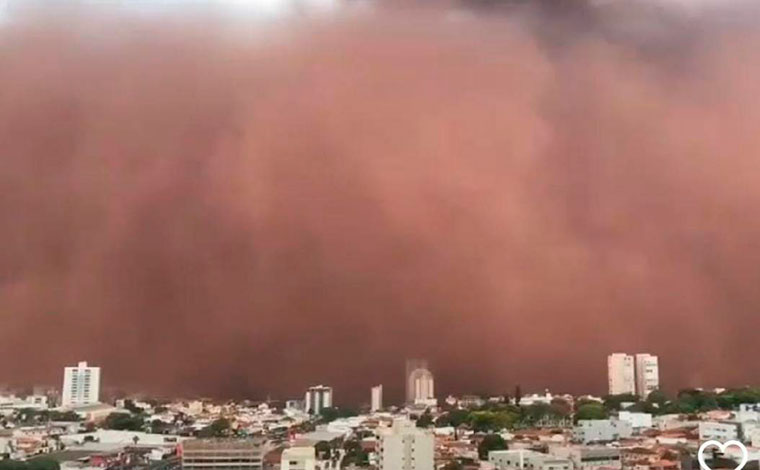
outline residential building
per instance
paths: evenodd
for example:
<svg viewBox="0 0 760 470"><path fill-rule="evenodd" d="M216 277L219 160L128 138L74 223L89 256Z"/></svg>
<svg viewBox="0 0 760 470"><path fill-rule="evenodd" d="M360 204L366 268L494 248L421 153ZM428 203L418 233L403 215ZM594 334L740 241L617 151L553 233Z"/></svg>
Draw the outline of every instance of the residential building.
<svg viewBox="0 0 760 470"><path fill-rule="evenodd" d="M99 402L100 382L100 373L101 371L99 367L89 367L87 362L79 362L76 367L66 367L64 370L64 378L62 392L62 407L72 407L96 404Z"/></svg>
<svg viewBox="0 0 760 470"><path fill-rule="evenodd" d="M632 433L632 427L630 423L625 421L610 419L600 419L598 420L579 420L577 425L573 430L573 440L585 444L593 443L610 442L625 438L631 437Z"/></svg>
<svg viewBox="0 0 760 470"><path fill-rule="evenodd" d="M555 397L551 394L549 390L545 390L543 394L539 393L535 393L523 395L519 400L519 404L522 406L529 406L539 404L550 404ZM513 403L517 404L517 397L512 399ZM560 398L567 399L562 397L557 397Z"/></svg>
<svg viewBox="0 0 760 470"><path fill-rule="evenodd" d="M635 394L636 390L634 367L634 357L630 355L622 353L615 353L608 356L608 387L610 395L627 394Z"/></svg>
<svg viewBox="0 0 760 470"><path fill-rule="evenodd" d="M635 356L635 365L636 391L640 397L645 398L653 391L659 389L659 378L658 357L650 354L646 354L642 353Z"/></svg>
<svg viewBox="0 0 760 470"><path fill-rule="evenodd" d="M309 446L307 447L294 447L286 449L283 452L281 458L280 470L316 470L316 453L314 447Z"/></svg>
<svg viewBox="0 0 760 470"><path fill-rule="evenodd" d="M381 384L371 388L371 412L375 412L383 409L383 387Z"/></svg>
<svg viewBox="0 0 760 470"><path fill-rule="evenodd" d="M305 395L305 411L314 415L319 415L324 408L329 408L333 406L333 389L330 387L322 385L316 385L318 386L313 386L308 389Z"/></svg>
<svg viewBox="0 0 760 470"><path fill-rule="evenodd" d="M72 407L71 410L75 412L79 417L81 419L87 422L101 422L107 418L111 413L117 412L128 413L129 411L125 409L116 407L112 405L104 403L96 403L96 404Z"/></svg>
<svg viewBox="0 0 760 470"><path fill-rule="evenodd" d="M434 387L434 378L428 367L427 361L422 359L409 359L406 364L406 398L407 404L427 404L435 400Z"/></svg>
<svg viewBox="0 0 760 470"><path fill-rule="evenodd" d="M183 470L263 470L263 458L265 447L263 438L236 439L220 438L218 439L195 439L182 442L179 448Z"/></svg>
<svg viewBox="0 0 760 470"><path fill-rule="evenodd" d="M723 442L730 440L740 440L741 428L740 423L736 422L720 421L722 422L712 421L703 421L699 423L699 437L700 441L713 440L717 440Z"/></svg>
<svg viewBox="0 0 760 470"><path fill-rule="evenodd" d="M49 408L48 397L44 395L31 395L24 398L17 397L14 395L7 395L9 396L0 395L0 415L9 415L14 411L12 410L25 409L44 410Z"/></svg>
<svg viewBox="0 0 760 470"><path fill-rule="evenodd" d="M652 415L649 413L638 412L620 411L617 418L621 421L625 421L629 423L634 431L639 431L644 429L648 429L653 427L653 422Z"/></svg>
<svg viewBox="0 0 760 470"><path fill-rule="evenodd" d="M379 429L378 433L380 440L378 450L380 470L434 470L434 449L435 445L433 432L423 429L417 428L413 422L406 419L399 419L393 422L392 428Z"/></svg>
<svg viewBox="0 0 760 470"><path fill-rule="evenodd" d="M478 408L482 406L486 403L485 399L477 395L464 395L458 399L458 403L460 407L465 408Z"/></svg>
<svg viewBox="0 0 760 470"><path fill-rule="evenodd" d="M524 449L518 450L508 450L490 451L488 455L488 461L493 465L496 470L573 470L572 462L569 459L556 457L546 454Z"/></svg>

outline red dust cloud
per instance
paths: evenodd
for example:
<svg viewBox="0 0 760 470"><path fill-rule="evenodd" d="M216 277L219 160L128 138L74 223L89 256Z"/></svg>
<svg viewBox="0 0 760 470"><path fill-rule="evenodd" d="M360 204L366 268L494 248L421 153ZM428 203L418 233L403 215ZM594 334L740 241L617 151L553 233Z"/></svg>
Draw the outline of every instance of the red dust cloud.
<svg viewBox="0 0 760 470"><path fill-rule="evenodd" d="M103 367L104 386L186 396L200 393L222 397L294 397L316 382L334 385L338 403L368 401L369 387L379 382L400 399L406 357L428 357L441 394L522 389L604 393L607 354L618 351L658 353L665 387L740 385L758 378L760 287L760 37L751 26L693 16L657 30L626 16L555 18L548 12L481 14L476 11L368 9L360 13L252 23L222 15L141 14L83 7L51 13L25 9L0 27L0 381L12 384L59 383L62 368L83 359Z"/></svg>

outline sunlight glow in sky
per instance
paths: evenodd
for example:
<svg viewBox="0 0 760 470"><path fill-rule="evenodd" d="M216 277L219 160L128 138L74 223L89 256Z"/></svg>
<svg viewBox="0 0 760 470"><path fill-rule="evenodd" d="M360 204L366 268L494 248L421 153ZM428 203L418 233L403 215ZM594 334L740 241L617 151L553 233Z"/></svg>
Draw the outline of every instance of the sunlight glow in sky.
<svg viewBox="0 0 760 470"><path fill-rule="evenodd" d="M80 4L108 5L148 12L152 11L165 12L180 8L189 8L212 5L219 6L238 14L249 16L265 18L276 18L293 14L304 13L321 13L335 10L343 0L85 0L76 2ZM18 7L28 6L27 0L0 0L0 22L7 18ZM36 6L45 6L47 0L36 0ZM51 6L60 0L50 0Z"/></svg>

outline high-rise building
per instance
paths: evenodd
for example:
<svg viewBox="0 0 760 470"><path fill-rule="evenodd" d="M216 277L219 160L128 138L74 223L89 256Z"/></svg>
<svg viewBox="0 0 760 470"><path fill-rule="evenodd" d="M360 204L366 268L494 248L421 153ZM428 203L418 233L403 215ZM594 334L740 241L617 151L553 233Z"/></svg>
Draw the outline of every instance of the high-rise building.
<svg viewBox="0 0 760 470"><path fill-rule="evenodd" d="M659 379L658 356L642 353L635 356L635 367L636 389L639 396L645 398L653 391L659 388Z"/></svg>
<svg viewBox="0 0 760 470"><path fill-rule="evenodd" d="M306 392L305 397L305 411L314 415L319 415L324 408L329 408L333 406L333 389L330 387L322 385L318 385L309 388Z"/></svg>
<svg viewBox="0 0 760 470"><path fill-rule="evenodd" d="M434 399L434 379L433 375L428 368L428 364L426 360L418 359L409 359L406 364L406 398L407 404L424 403Z"/></svg>
<svg viewBox="0 0 760 470"><path fill-rule="evenodd" d="M636 394L634 368L634 357L630 355L622 353L615 353L608 356L608 382L610 395L625 394Z"/></svg>
<svg viewBox="0 0 760 470"><path fill-rule="evenodd" d="M62 406L67 407L72 407L88 405L98 403L99 399L100 383L100 367L89 367L87 362L79 362L77 367L65 367L62 394Z"/></svg>
<svg viewBox="0 0 760 470"><path fill-rule="evenodd" d="M181 457L182 470L261 470L263 466L263 460L265 448L264 438L257 438L244 439L224 438L196 439L181 442L178 452Z"/></svg>
<svg viewBox="0 0 760 470"><path fill-rule="evenodd" d="M383 407L383 387L381 384L371 388L371 412L375 412L381 410Z"/></svg>
<svg viewBox="0 0 760 470"><path fill-rule="evenodd" d="M283 450L281 458L280 470L316 470L316 452L314 447L292 447Z"/></svg>
<svg viewBox="0 0 760 470"><path fill-rule="evenodd" d="M380 439L378 450L380 470L434 470L434 436L430 431L416 427L414 423L406 419L395 420L391 428L382 429L378 432Z"/></svg>

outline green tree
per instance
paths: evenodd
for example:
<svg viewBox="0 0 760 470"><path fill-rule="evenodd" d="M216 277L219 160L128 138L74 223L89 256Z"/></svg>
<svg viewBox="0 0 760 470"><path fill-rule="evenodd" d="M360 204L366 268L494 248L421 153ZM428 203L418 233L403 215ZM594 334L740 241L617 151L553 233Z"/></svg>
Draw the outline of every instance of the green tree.
<svg viewBox="0 0 760 470"><path fill-rule="evenodd" d="M425 428L430 427L433 423L433 419L431 413L428 408L416 421L416 426L420 428Z"/></svg>
<svg viewBox="0 0 760 470"><path fill-rule="evenodd" d="M343 465L346 466L354 465L356 466L365 467L369 465L369 454L362 448L360 443L356 440L349 440L344 443L344 447L345 454L343 460Z"/></svg>
<svg viewBox="0 0 760 470"><path fill-rule="evenodd" d="M60 470L60 466L59 462L53 459L47 458L37 458L28 461L28 470Z"/></svg>
<svg viewBox="0 0 760 470"><path fill-rule="evenodd" d="M604 406L600 403L594 402L585 402L579 406L576 412L575 417L576 422L579 420L600 419L604 419L609 416L607 411Z"/></svg>
<svg viewBox="0 0 760 470"><path fill-rule="evenodd" d="M142 416L125 413L116 412L108 415L105 420L104 424L104 428L109 429L118 430L139 431L143 430L145 424Z"/></svg>
<svg viewBox="0 0 760 470"><path fill-rule="evenodd" d="M521 408L522 413L521 418L522 424L531 425L545 419L555 419L561 417L555 411L553 407L549 404L541 403L536 403Z"/></svg>
<svg viewBox="0 0 760 470"><path fill-rule="evenodd" d="M353 409L333 407L326 408L322 408L320 412L320 417L323 422L331 422L337 419L351 417L356 416L357 412Z"/></svg>
<svg viewBox="0 0 760 470"><path fill-rule="evenodd" d="M73 411L65 411L65 412L54 410L50 410L48 414L49 421L74 422L81 421L82 419L78 414Z"/></svg>
<svg viewBox="0 0 760 470"><path fill-rule="evenodd" d="M661 407L665 405L669 400L667 396L662 390L656 389L649 393L646 399L647 403Z"/></svg>
<svg viewBox="0 0 760 470"><path fill-rule="evenodd" d="M507 449L507 445L505 440L501 436L497 434L488 434L482 439L478 445L478 455L481 460L488 460L488 452L496 450L503 450Z"/></svg>
<svg viewBox="0 0 760 470"><path fill-rule="evenodd" d="M718 401L715 393L694 389L679 390L675 404L675 410L680 413L689 414L713 410L718 408Z"/></svg>
<svg viewBox="0 0 760 470"><path fill-rule="evenodd" d="M47 458L38 458L27 461L7 460L0 460L0 470L60 470L60 464L55 460Z"/></svg>
<svg viewBox="0 0 760 470"><path fill-rule="evenodd" d="M723 392L716 397L718 405L723 409L734 409L743 404L760 403L760 389L752 387L744 387L737 389L730 389Z"/></svg>
<svg viewBox="0 0 760 470"><path fill-rule="evenodd" d="M620 411L622 403L635 403L639 401L639 397L634 394L618 394L616 395L608 395L604 397L604 407L609 411Z"/></svg>
<svg viewBox="0 0 760 470"><path fill-rule="evenodd" d="M172 425L164 422L158 419L154 419L150 424L150 429L152 433L157 434L167 434L173 427Z"/></svg>
<svg viewBox="0 0 760 470"><path fill-rule="evenodd" d="M451 426L456 428L461 426L469 422L470 416L470 412L466 410L458 409L453 409L441 415L436 419L435 424L438 428L439 427Z"/></svg>
<svg viewBox="0 0 760 470"><path fill-rule="evenodd" d="M512 428L520 419L520 414L509 411L475 411L470 414L469 424L472 429L478 432L489 432Z"/></svg>

